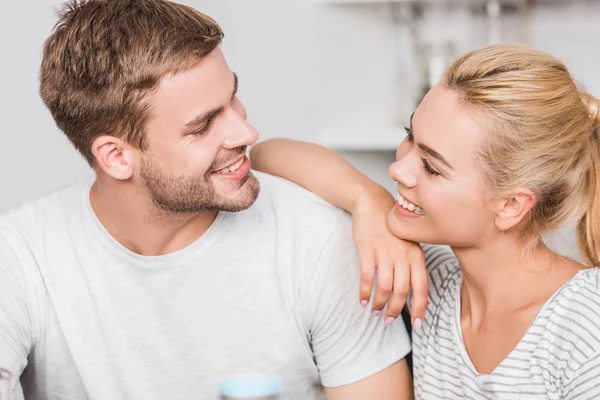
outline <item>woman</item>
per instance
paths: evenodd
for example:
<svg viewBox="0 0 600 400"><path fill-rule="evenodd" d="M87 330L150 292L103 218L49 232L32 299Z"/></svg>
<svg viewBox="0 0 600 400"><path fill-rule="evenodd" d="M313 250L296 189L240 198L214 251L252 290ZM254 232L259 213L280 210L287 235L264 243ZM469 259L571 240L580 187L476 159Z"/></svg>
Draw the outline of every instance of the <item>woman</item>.
<svg viewBox="0 0 600 400"><path fill-rule="evenodd" d="M387 219L388 229L397 237L415 242L449 245L456 258L447 256L443 247L425 246L430 300L421 329L413 329L413 355L416 397L440 399L600 399L600 272L595 266L600 265L600 155L598 100L578 90L564 64L547 54L521 46L496 45L472 51L455 61L413 114L406 138L399 147L389 175L398 183L397 200ZM256 146L252 151L255 168L293 180L350 212L383 203L378 194L359 196L365 177L333 153L315 145L276 140ZM542 236L573 219L578 220L578 241L587 266L558 255L543 244ZM359 212L354 218L367 218Z"/></svg>

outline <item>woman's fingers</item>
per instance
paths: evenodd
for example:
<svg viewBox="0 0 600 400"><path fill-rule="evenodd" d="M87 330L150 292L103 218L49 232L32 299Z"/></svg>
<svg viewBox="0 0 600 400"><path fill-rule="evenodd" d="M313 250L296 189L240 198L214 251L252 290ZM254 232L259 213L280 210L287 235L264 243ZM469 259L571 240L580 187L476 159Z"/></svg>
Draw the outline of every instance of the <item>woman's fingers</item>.
<svg viewBox="0 0 600 400"><path fill-rule="evenodd" d="M422 253L418 253L413 259L410 270L412 295L411 302L411 319L413 326L418 329L420 328L424 319L426 309L428 302L428 277L424 257Z"/></svg>
<svg viewBox="0 0 600 400"><path fill-rule="evenodd" d="M373 248L365 249L358 248L358 255L360 266L360 291L359 296L361 304L366 307L370 300L375 272L375 258Z"/></svg>
<svg viewBox="0 0 600 400"><path fill-rule="evenodd" d="M381 312L388 300L393 287L394 273L392 260L383 255L379 254L377 260L377 282L375 295L372 308L374 316L378 316Z"/></svg>
<svg viewBox="0 0 600 400"><path fill-rule="evenodd" d="M394 281L392 294L388 304L388 307L386 311L385 322L386 324L391 325L400 315L406 303L408 295L410 283L410 273L411 271L409 267L402 263L395 264L394 273Z"/></svg>

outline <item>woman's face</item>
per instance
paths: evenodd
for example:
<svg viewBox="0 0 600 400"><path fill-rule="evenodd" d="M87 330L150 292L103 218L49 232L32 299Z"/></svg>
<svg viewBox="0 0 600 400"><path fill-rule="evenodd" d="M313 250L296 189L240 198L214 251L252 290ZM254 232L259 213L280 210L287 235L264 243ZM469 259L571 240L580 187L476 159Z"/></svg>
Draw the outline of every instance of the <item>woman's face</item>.
<svg viewBox="0 0 600 400"><path fill-rule="evenodd" d="M455 92L438 85L429 92L413 115L407 137L398 147L395 163L390 166L389 173L392 179L397 182L397 203L388 216L388 226L392 233L398 237L423 243L442 244L458 247L476 246L496 231L494 223L495 214L490 205L490 197L487 192L482 171L475 159L475 151L482 138L481 129L467 108L461 105Z"/></svg>

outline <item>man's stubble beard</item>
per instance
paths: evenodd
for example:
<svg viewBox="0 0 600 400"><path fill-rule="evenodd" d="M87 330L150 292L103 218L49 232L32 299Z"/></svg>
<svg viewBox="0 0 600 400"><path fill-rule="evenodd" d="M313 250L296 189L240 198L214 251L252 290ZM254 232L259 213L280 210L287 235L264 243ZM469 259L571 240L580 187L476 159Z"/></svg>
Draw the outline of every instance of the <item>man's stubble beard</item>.
<svg viewBox="0 0 600 400"><path fill-rule="evenodd" d="M222 211L231 212L238 212L249 208L257 199L260 189L260 183L251 171L242 181L235 199L229 199L219 194L215 189L210 180L210 175L204 175L196 177L171 175L163 172L151 156L143 154L141 160L140 179L151 197L152 201L158 208L171 213L188 214L209 213Z"/></svg>

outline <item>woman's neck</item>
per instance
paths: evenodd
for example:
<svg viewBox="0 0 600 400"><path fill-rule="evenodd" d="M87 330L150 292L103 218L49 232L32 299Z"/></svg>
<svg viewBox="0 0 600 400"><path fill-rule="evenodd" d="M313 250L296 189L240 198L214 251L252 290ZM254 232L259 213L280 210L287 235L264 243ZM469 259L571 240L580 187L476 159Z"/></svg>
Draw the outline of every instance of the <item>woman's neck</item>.
<svg viewBox="0 0 600 400"><path fill-rule="evenodd" d="M473 326L483 326L487 320L522 310L538 308L571 277L577 272L579 264L565 260L541 244L524 257L525 245L512 235L503 235L477 248L452 248L460 263L463 276L461 292L461 316L468 318Z"/></svg>

